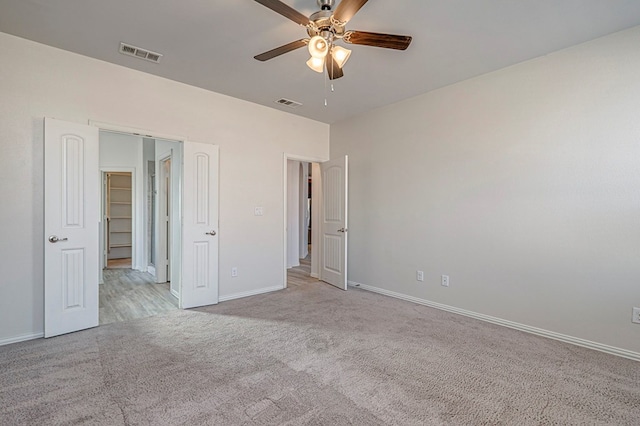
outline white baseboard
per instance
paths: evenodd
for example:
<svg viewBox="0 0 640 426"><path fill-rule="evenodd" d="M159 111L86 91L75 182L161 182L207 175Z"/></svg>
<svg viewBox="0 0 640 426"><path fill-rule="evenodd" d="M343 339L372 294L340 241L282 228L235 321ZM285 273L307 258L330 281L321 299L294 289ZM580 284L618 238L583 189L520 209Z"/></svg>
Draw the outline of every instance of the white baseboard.
<svg viewBox="0 0 640 426"><path fill-rule="evenodd" d="M179 293L176 291L172 289L170 289L170 293L179 300L180 298Z"/></svg>
<svg viewBox="0 0 640 426"><path fill-rule="evenodd" d="M31 340L35 339L42 338L44 337L44 333L40 332L42 333L33 333L16 336L10 338L0 339L0 346Z"/></svg>
<svg viewBox="0 0 640 426"><path fill-rule="evenodd" d="M630 359L640 361L640 353L595 342L523 324L487 315L474 312L435 302L363 284L352 281L348 281L348 285L358 288L395 298L434 308L480 320L556 340L599 351Z"/></svg>
<svg viewBox="0 0 640 426"><path fill-rule="evenodd" d="M153 266L149 265L148 267L147 265L147 272L154 276L155 278L156 274L156 271L155 266Z"/></svg>
<svg viewBox="0 0 640 426"><path fill-rule="evenodd" d="M315 273L310 273L310 276L313 278L320 279L320 278L319 274Z"/></svg>
<svg viewBox="0 0 640 426"><path fill-rule="evenodd" d="M233 294L219 297L219 302L229 301L232 300L252 296L267 293L280 290L284 288L281 286L274 286L246 292L238 293Z"/></svg>

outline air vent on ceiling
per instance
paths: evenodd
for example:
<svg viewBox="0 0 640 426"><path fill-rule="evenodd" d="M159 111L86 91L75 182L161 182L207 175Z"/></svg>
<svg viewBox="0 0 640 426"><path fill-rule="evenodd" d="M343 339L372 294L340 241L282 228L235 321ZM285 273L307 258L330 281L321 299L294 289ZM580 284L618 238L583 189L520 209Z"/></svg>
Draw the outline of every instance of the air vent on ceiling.
<svg viewBox="0 0 640 426"><path fill-rule="evenodd" d="M120 42L120 53L130 56L134 56L135 57L153 62L158 63L163 55L158 53L154 52L134 46Z"/></svg>
<svg viewBox="0 0 640 426"><path fill-rule="evenodd" d="M283 98L276 100L275 103L279 104L292 108L296 108L302 105L301 103L291 100Z"/></svg>

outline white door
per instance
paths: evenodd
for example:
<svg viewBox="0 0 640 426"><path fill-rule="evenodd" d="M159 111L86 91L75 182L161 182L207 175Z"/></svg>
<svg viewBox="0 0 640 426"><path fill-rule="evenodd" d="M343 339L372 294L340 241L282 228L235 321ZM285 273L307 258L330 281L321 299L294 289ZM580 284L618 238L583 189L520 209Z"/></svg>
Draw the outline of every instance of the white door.
<svg viewBox="0 0 640 426"><path fill-rule="evenodd" d="M98 128L46 118L45 123L45 157L44 180L45 202L45 224L44 228L45 260L44 282L45 290L45 338L93 327L98 325L99 233L100 177L98 164L99 152L99 132Z"/></svg>
<svg viewBox="0 0 640 426"><path fill-rule="evenodd" d="M322 187L321 239L322 249L320 275L321 280L347 291L347 249L348 213L347 209L348 203L348 156L321 163Z"/></svg>
<svg viewBox="0 0 640 426"><path fill-rule="evenodd" d="M219 154L218 146L191 142L184 142L183 193L183 238L181 295L180 300L183 309L214 304L218 303L218 163Z"/></svg>

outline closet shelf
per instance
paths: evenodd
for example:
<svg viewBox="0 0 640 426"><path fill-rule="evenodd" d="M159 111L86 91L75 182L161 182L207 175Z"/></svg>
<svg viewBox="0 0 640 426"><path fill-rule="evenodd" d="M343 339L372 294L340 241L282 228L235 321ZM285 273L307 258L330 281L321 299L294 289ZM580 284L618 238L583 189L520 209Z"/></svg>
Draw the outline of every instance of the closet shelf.
<svg viewBox="0 0 640 426"><path fill-rule="evenodd" d="M132 221L133 192L131 186L131 173L125 173L121 174L115 173L110 173L107 178L106 209L109 215L109 219L110 223L107 224L107 231L106 244L108 248L108 258L120 258L126 255L131 256L131 251L133 246Z"/></svg>

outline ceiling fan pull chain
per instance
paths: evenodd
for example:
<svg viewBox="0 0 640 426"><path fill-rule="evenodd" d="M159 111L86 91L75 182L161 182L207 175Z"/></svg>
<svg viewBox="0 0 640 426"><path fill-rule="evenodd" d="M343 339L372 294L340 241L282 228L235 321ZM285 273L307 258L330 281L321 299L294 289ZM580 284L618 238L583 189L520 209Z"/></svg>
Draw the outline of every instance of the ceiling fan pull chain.
<svg viewBox="0 0 640 426"><path fill-rule="evenodd" d="M323 73L324 83L324 107L326 107L328 106L327 95L327 81L328 83L327 73ZM326 61L325 59L325 67L327 66Z"/></svg>

